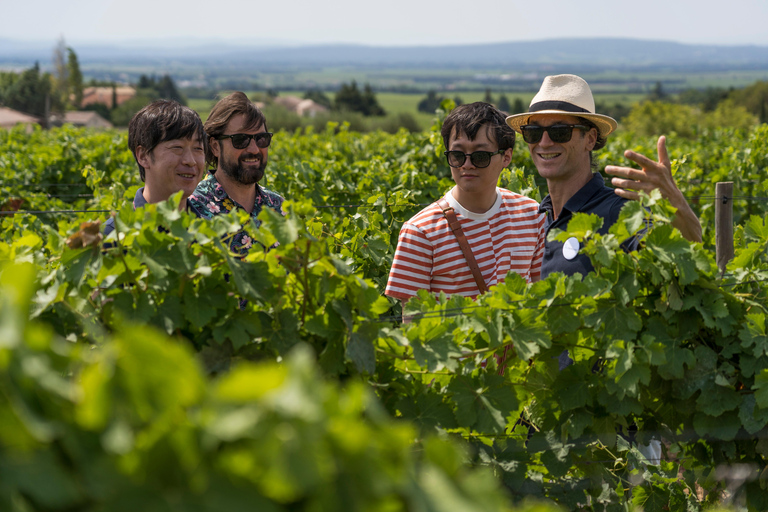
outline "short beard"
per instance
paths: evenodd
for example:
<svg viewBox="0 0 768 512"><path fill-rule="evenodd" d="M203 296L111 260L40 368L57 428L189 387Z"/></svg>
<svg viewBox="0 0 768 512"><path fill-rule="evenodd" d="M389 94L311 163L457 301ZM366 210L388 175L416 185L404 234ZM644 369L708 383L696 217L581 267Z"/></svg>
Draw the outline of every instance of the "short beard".
<svg viewBox="0 0 768 512"><path fill-rule="evenodd" d="M222 158L220 161L220 165L225 174L237 182L245 185L249 185L257 183L263 178L266 165L266 159L261 159L260 165L256 169L247 171L242 164L242 159L260 156L247 153L241 155L236 162L229 161Z"/></svg>

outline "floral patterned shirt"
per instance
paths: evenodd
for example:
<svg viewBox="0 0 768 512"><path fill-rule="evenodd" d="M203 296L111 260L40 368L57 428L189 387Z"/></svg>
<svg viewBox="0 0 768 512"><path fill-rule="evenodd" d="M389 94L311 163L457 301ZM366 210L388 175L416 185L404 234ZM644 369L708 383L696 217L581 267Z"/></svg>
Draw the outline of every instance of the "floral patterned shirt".
<svg viewBox="0 0 768 512"><path fill-rule="evenodd" d="M239 204L231 199L218 182L213 171L209 171L208 175L198 184L194 192L187 200L187 208L198 217L210 219L216 215L225 214L230 212L237 208L245 209ZM282 214L281 208L284 198L278 194L255 184L257 192L253 209L250 215L258 227L257 216L265 206L273 209ZM253 239L243 230L234 235L230 244L230 251L245 256L254 243Z"/></svg>

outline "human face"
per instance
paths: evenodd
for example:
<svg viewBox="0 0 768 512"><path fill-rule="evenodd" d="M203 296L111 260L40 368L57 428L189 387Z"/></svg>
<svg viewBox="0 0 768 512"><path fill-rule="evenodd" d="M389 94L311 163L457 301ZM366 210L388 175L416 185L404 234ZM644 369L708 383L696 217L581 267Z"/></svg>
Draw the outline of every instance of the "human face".
<svg viewBox="0 0 768 512"><path fill-rule="evenodd" d="M586 176L591 176L591 169L589 155L597 140L597 132L593 129L586 132L579 129L574 129L571 139L567 142L561 143L554 143L546 131L539 142L528 145L532 159L540 175L550 182L559 181L568 181L572 179L580 179ZM557 124L582 124L577 117L568 115L541 114L529 117L528 124L547 127Z"/></svg>
<svg viewBox="0 0 768 512"><path fill-rule="evenodd" d="M472 163L470 158L466 158L463 165L459 167L451 167L452 178L457 184L458 201L466 207L461 196L474 202L474 198L486 198L495 195L496 188L501 171L510 164L512 153L512 147L502 153L491 156L490 164L484 168L478 168ZM496 152L499 148L488 127L486 126L479 129L474 140L470 140L466 134L453 131L449 141L448 151L459 151L468 154L478 151Z"/></svg>
<svg viewBox="0 0 768 512"><path fill-rule="evenodd" d="M183 191L185 197L190 196L202 178L205 168L205 153L203 143L198 137L189 138L173 139L159 143L151 152L147 152L143 147L139 146L136 152L137 160L145 169L145 194L150 202L159 202L165 200L178 191Z"/></svg>
<svg viewBox="0 0 768 512"><path fill-rule="evenodd" d="M252 138L245 149L237 149L233 147L231 139L211 140L211 148L213 153L218 159L218 168L232 180L243 185L249 185L257 183L263 178L268 159L268 148L259 148ZM229 135L238 133L253 134L266 132L265 126L260 124L257 128L245 129L246 119L244 114L239 114L232 117L225 128L223 135Z"/></svg>

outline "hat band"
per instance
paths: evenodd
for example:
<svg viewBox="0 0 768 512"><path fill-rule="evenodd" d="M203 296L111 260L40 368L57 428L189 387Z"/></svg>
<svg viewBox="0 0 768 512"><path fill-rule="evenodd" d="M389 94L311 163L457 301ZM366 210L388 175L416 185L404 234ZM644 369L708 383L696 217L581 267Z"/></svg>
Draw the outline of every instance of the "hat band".
<svg viewBox="0 0 768 512"><path fill-rule="evenodd" d="M568 112L581 113L592 113L591 111L565 101L543 101L530 105L529 110L530 113L545 110L560 110Z"/></svg>

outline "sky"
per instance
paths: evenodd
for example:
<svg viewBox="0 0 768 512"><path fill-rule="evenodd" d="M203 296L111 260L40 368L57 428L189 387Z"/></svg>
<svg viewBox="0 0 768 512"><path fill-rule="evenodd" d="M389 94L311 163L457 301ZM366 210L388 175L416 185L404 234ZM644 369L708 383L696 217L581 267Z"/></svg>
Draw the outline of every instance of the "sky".
<svg viewBox="0 0 768 512"><path fill-rule="evenodd" d="M123 43L140 40L165 40L172 44L210 40L236 43L302 44L354 43L377 46L444 45L538 40L566 37L622 37L699 44L768 46L768 0L730 0L723 2L685 0L603 1L594 0L460 1L389 0L372 2L364 0L227 0L218 2L197 0L65 0L0 0L1 38L21 41L54 42L63 36L68 44L101 42Z"/></svg>

